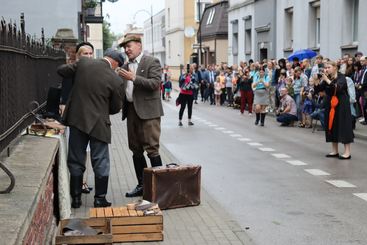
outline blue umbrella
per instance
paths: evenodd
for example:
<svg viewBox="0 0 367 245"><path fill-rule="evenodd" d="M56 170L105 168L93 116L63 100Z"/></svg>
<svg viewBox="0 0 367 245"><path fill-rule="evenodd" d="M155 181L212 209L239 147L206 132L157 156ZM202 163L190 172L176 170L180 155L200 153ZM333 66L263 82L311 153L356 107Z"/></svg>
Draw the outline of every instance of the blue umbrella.
<svg viewBox="0 0 367 245"><path fill-rule="evenodd" d="M316 52L308 49L304 49L296 51L288 57L289 62L290 61L294 61L293 60L296 56L300 61L306 58L309 59L310 59L316 56L317 54Z"/></svg>

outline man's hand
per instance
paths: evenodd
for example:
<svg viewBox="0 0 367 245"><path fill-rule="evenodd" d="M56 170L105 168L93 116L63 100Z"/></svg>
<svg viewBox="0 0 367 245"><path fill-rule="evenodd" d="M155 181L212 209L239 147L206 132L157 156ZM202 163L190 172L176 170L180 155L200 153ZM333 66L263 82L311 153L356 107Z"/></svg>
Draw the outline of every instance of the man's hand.
<svg viewBox="0 0 367 245"><path fill-rule="evenodd" d="M65 105L59 105L59 112L62 117L65 109Z"/></svg>
<svg viewBox="0 0 367 245"><path fill-rule="evenodd" d="M118 75L122 78L126 80L129 80L134 81L136 76L135 76L134 72L125 70L126 69L119 69L118 71Z"/></svg>

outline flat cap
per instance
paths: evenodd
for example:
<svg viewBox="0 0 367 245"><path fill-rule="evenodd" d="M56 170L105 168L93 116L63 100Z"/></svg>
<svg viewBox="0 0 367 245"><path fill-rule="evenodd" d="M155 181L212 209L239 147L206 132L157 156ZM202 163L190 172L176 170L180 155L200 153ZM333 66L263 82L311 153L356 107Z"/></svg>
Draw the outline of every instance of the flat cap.
<svg viewBox="0 0 367 245"><path fill-rule="evenodd" d="M119 66L122 66L124 63L124 58L123 54L119 51L115 50L111 48L110 48L106 49L106 50L104 54L104 56L110 57L111 58L119 63Z"/></svg>
<svg viewBox="0 0 367 245"><path fill-rule="evenodd" d="M130 35L126 37L125 37L123 41L119 44L120 47L124 47L125 49L126 44L132 41L138 42L141 43L141 38L138 36L134 35Z"/></svg>

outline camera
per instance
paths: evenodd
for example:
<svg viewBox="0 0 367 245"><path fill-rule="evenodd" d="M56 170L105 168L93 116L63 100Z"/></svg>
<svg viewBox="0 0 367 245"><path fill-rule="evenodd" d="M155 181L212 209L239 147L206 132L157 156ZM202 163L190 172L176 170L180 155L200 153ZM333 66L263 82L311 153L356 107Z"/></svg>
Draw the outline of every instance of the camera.
<svg viewBox="0 0 367 245"><path fill-rule="evenodd" d="M318 80L319 79L321 79L323 75L322 73L317 73Z"/></svg>

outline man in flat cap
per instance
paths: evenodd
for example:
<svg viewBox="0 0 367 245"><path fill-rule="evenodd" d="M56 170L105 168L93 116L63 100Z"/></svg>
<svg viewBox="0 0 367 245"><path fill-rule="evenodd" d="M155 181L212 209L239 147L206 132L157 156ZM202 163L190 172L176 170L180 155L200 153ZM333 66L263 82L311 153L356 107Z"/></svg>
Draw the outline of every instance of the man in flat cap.
<svg viewBox="0 0 367 245"><path fill-rule="evenodd" d="M138 184L131 192L126 193L126 197L134 197L143 195L143 171L147 166L145 158L143 154L146 151L151 163L152 167L161 166L162 163L159 151L159 144L161 128L160 126L161 118L163 115L163 109L160 97L161 67L159 60L153 57L143 54L141 40L139 36L127 36L120 45L124 48L129 61L122 68L118 74L125 80L126 86L126 93L122 118L123 120L127 117L128 145L133 154L133 161Z"/></svg>
<svg viewBox="0 0 367 245"><path fill-rule="evenodd" d="M114 50L107 50L103 59L91 59L82 57L79 61L74 64L59 66L58 73L63 77L74 77L74 81L72 89L65 107L63 118L64 124L70 127L69 146L67 162L70 174L70 192L72 199L72 208L79 208L81 205L81 197L83 178L83 174L85 170L86 149L89 142L90 148L91 161L95 177L95 186L94 207L102 207L111 206L111 203L106 200L110 167L108 144L111 143L111 123L108 115L118 113L121 109L123 96L125 92L122 79L118 76L114 70L118 67L122 65L124 61L121 53Z"/></svg>

